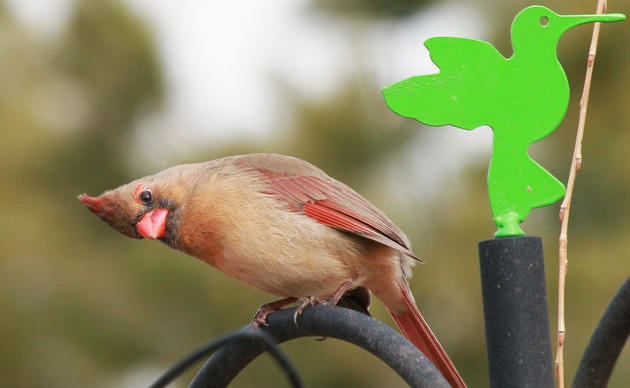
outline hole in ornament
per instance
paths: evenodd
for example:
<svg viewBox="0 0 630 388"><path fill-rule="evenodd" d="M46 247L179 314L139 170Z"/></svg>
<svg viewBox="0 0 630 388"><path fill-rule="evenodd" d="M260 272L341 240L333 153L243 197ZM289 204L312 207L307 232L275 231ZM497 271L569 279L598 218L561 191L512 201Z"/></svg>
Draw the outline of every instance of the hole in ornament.
<svg viewBox="0 0 630 388"><path fill-rule="evenodd" d="M549 18L546 16L542 16L539 20L541 26L545 27L547 26L549 22Z"/></svg>

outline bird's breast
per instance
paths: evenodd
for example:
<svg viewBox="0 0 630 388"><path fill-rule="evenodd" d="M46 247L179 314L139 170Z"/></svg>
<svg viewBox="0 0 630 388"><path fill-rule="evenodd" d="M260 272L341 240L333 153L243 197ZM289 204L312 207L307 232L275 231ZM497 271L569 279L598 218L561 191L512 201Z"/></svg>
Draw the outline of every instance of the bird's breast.
<svg viewBox="0 0 630 388"><path fill-rule="evenodd" d="M231 225L222 239L222 250L219 259L213 264L225 274L262 291L279 296L305 296L309 295L326 296L331 294L345 281L358 279L360 270L360 256L361 246L357 241L338 231L321 224L302 215L284 210L272 203L258 208L259 214L255 217L243 217L241 222Z"/></svg>

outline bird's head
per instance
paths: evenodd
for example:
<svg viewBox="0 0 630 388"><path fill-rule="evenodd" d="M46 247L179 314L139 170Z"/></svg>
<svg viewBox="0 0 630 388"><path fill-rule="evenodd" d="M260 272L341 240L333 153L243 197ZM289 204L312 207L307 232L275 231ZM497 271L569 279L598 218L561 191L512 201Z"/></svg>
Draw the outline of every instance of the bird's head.
<svg viewBox="0 0 630 388"><path fill-rule="evenodd" d="M523 45L540 47L550 45L555 49L560 38L564 32L573 27L582 24L594 22L612 22L625 20L625 15L616 13L612 14L568 15L560 15L543 6L535 5L526 8L516 15L512 25L512 33L513 45L516 53L517 47Z"/></svg>
<svg viewBox="0 0 630 388"><path fill-rule="evenodd" d="M78 199L91 211L119 232L129 237L138 238L159 239L170 244L177 238L178 215L187 192L187 185L183 183L185 173L181 166L166 170L157 174L136 180L112 190L108 190L95 198L85 194L78 195Z"/></svg>

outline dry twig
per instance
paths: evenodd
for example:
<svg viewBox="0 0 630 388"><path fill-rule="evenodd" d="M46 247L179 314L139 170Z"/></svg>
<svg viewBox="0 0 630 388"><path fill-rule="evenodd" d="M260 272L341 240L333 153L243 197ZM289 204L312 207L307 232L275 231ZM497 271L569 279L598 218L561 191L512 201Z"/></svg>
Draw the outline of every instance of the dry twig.
<svg viewBox="0 0 630 388"><path fill-rule="evenodd" d="M565 281L568 268L568 260L567 251L568 239L567 234L570 209L576 174L582 167L582 154L581 149L583 136L584 132L588 101L590 92L591 82L601 23L594 23L592 38L588 56L586 72L583 90L580 102L579 119L573 157L568 178L566 194L560 208L559 216L561 221L561 230L559 240L559 267L558 290L558 322L557 345L555 364L558 388L564 388L564 365L563 348L565 337L564 307L565 303ZM606 0L598 0L597 9L596 13L605 13L607 5Z"/></svg>

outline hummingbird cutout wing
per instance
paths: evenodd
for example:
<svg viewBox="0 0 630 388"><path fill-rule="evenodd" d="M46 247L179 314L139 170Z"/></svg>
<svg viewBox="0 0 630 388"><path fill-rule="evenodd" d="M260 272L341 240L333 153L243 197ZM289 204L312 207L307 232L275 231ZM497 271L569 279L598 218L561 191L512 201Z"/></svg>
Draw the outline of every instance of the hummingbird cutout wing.
<svg viewBox="0 0 630 388"><path fill-rule="evenodd" d="M495 76L501 72L493 70L505 65L508 61L489 43L472 39L449 37L434 37L425 41L425 45L429 51L432 62L440 69L440 73L412 77L382 89L384 97L389 107L397 114L417 120L425 124L435 126L451 125L470 130L483 125L492 125L492 117L482 105L490 105L494 99L488 95L499 81Z"/></svg>
<svg viewBox="0 0 630 388"><path fill-rule="evenodd" d="M493 45L487 42L473 39L454 37L433 37L426 40L424 44L429 51L431 59L436 66L441 69L441 73L455 73L460 71L476 73L490 65L494 62L506 61L506 58L502 56Z"/></svg>
<svg viewBox="0 0 630 388"><path fill-rule="evenodd" d="M319 176L297 175L265 171L261 171L269 182L269 194L273 194L280 200L288 205L288 209L301 213L327 226L363 237L390 247L403 253L412 258L419 260L410 249L409 241L402 231L398 228L381 212L374 206L349 187L332 179Z"/></svg>

